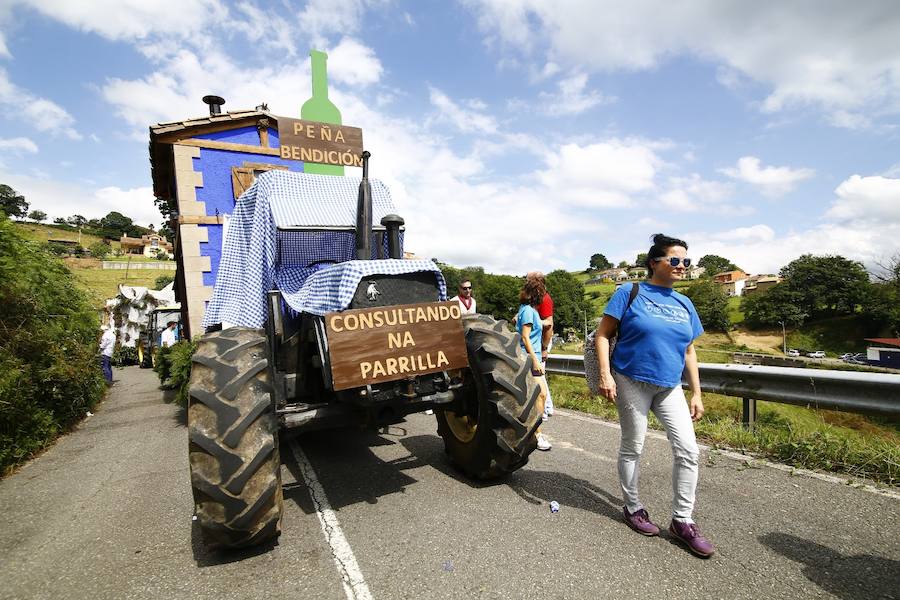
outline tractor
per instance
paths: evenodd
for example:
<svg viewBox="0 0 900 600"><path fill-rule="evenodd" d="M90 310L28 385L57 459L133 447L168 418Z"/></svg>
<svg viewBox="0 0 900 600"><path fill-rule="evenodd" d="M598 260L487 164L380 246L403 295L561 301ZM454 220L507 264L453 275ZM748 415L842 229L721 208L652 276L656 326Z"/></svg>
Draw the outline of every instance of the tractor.
<svg viewBox="0 0 900 600"><path fill-rule="evenodd" d="M192 365L188 411L189 457L196 523L208 548L237 549L271 541L281 533L282 505L280 437L318 429L362 426L376 429L402 421L409 414L432 410L449 460L468 477L480 480L500 478L524 466L536 445L540 388L531 374L531 360L520 348L520 337L503 322L488 315L461 316L457 301L446 301L446 286L438 266L430 260L403 259L404 221L394 212L386 186L368 177L368 152L364 152L362 178L277 171L263 172L237 201L226 227L219 270Z"/></svg>

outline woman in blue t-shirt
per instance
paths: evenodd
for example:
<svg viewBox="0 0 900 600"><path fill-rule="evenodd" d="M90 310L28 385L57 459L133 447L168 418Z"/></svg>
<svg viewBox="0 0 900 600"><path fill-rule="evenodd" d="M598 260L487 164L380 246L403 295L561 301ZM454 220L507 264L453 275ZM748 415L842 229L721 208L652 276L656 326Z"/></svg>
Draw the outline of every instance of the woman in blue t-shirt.
<svg viewBox="0 0 900 600"><path fill-rule="evenodd" d="M691 299L673 290L674 283L683 280L690 261L686 256L688 246L684 241L656 233L646 259L649 276L647 282L622 285L610 299L598 328L595 340L599 362L601 395L616 402L621 426L621 439L618 457L618 471L625 502L623 512L627 524L639 533L649 536L658 535L659 527L653 523L638 497L639 463L646 431L648 412L652 410L666 430L673 451L673 514L669 532L699 556L708 557L714 553L714 546L703 537L692 518L698 475L699 451L692 423L702 417L704 410L699 379L698 361L693 342L704 331ZM687 374L691 395L688 403L681 386L682 372ZM618 337L610 358L610 338L616 337L618 329ZM632 286L639 286L637 296L631 296Z"/></svg>
<svg viewBox="0 0 900 600"><path fill-rule="evenodd" d="M546 289L543 281L537 278L526 277L525 282L519 296L520 304L516 319L516 328L521 337L521 345L525 352L531 359L531 373L541 387L541 393L538 409L539 413L543 413L546 394L544 373L541 358L542 323L537 309L546 293ZM537 449L547 452L552 447L550 443L541 432L539 427L537 431Z"/></svg>

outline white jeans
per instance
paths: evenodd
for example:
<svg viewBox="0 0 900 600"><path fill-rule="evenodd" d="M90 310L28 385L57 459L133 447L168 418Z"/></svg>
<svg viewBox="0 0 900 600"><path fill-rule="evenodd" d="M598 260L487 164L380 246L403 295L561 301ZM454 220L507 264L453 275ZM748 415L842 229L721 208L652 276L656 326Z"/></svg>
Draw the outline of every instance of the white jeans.
<svg viewBox="0 0 900 600"><path fill-rule="evenodd" d="M682 387L668 388L635 380L614 371L613 375L617 390L616 402L621 428L621 439L618 457L618 472L626 507L631 514L643 507L638 497L639 463L647 428L648 413L651 409L665 429L672 448L673 458L672 480L673 490L673 519L690 522L694 505L698 474L699 451L687 402Z"/></svg>

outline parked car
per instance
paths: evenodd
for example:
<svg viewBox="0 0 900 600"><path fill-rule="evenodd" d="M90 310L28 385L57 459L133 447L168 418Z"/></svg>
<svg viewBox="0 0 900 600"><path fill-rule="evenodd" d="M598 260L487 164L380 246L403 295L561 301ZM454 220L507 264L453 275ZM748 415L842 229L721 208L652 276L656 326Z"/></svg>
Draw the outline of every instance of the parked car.
<svg viewBox="0 0 900 600"><path fill-rule="evenodd" d="M787 352L787 356L790 357L798 357L800 356L800 352L798 350L794 349L788 349Z"/></svg>
<svg viewBox="0 0 900 600"><path fill-rule="evenodd" d="M813 358L825 358L827 354L823 351L815 351L807 354L808 357Z"/></svg>
<svg viewBox="0 0 900 600"><path fill-rule="evenodd" d="M852 353L844 353L839 356L840 359L845 361L854 356L854 354Z"/></svg>

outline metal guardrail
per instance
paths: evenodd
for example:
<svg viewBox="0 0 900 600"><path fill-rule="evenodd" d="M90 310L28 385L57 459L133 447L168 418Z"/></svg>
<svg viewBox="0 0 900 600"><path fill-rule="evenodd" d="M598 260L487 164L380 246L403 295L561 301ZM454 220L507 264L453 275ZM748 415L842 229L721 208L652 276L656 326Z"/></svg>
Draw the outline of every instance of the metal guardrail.
<svg viewBox="0 0 900 600"><path fill-rule="evenodd" d="M759 400L850 412L900 417L900 375L875 373L748 365L700 363L701 390L744 399L743 421L746 426L752 426L756 416L755 400ZM584 356L549 354L546 366L547 373L584 377ZM687 381L683 379L682 385L687 387Z"/></svg>

